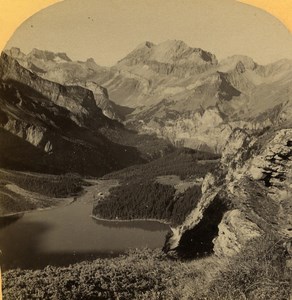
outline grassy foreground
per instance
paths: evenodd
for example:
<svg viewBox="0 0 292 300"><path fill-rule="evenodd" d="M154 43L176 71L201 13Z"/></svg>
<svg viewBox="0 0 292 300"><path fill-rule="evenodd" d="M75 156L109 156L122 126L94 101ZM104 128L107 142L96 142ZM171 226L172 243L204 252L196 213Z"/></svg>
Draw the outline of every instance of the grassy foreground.
<svg viewBox="0 0 292 300"><path fill-rule="evenodd" d="M43 270L33 271L14 270L3 273L3 289L4 299L54 299L62 300L69 299L73 300L114 299L176 299L201 300L205 299L230 300L252 299L256 300L265 299L289 299L291 271L285 265L287 255L279 242L273 238L265 237L254 240L238 255L228 261L212 257L208 257L200 260L185 262L169 259L159 250L144 249L140 250L133 250L126 254L116 258L108 259L99 259L92 262L84 262L64 268L48 267Z"/></svg>

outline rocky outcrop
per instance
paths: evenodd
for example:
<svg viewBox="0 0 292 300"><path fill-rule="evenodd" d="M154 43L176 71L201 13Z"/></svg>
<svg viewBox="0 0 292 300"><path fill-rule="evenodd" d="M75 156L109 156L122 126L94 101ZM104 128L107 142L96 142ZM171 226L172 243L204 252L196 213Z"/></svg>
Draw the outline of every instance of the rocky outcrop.
<svg viewBox="0 0 292 300"><path fill-rule="evenodd" d="M252 159L248 171L250 177L257 181L262 181L268 189L268 196L280 205L279 217L280 229L283 235L292 238L292 205L291 201L292 197L292 129L281 129L274 136L270 138L267 147Z"/></svg>
<svg viewBox="0 0 292 300"><path fill-rule="evenodd" d="M266 186L271 187L270 192L274 197L280 201L283 197L286 198L291 196L292 178L292 133L290 129L283 129L278 132L270 142L263 152L262 152L257 156L252 159L250 167L249 172L252 178L256 180L263 180ZM275 193L280 190L282 190L284 194L277 194Z"/></svg>
<svg viewBox="0 0 292 300"><path fill-rule="evenodd" d="M228 143L223 151L220 169L213 175L207 175L202 186L202 197L198 204L186 219L183 224L173 229L166 242L165 249L170 252L174 251L184 256L187 248L189 257L202 254L207 251L213 252L218 256L231 256L238 252L249 240L261 235L265 232L276 231L285 238L291 237L292 219L291 193L292 189L291 180L291 165L292 149L291 136L292 132L291 128L271 130L259 136L251 134L240 129L235 130L231 135ZM201 234L204 227L205 236Z"/></svg>
<svg viewBox="0 0 292 300"><path fill-rule="evenodd" d="M165 250L169 251L173 249L177 249L179 246L181 237L186 231L195 226L200 222L198 221L203 220L204 212L214 199L218 192L219 192L219 188L214 188L215 180L214 175L208 174L204 179L202 186L202 197L196 208L192 212L192 213L188 215L186 219L182 225L175 228L171 228L171 234L166 241Z"/></svg>
<svg viewBox="0 0 292 300"><path fill-rule="evenodd" d="M23 67L27 67L28 65L28 63L26 61L26 55L22 52L21 52L20 48L14 47L13 47L9 50L5 50L5 53L15 59L19 62L21 62L26 65Z"/></svg>
<svg viewBox="0 0 292 300"><path fill-rule="evenodd" d="M50 153L53 149L53 148L51 143L46 136L46 128L27 123L23 121L10 118L9 118L8 122L3 126L4 129L17 136L25 140L31 144L42 149L46 152Z"/></svg>

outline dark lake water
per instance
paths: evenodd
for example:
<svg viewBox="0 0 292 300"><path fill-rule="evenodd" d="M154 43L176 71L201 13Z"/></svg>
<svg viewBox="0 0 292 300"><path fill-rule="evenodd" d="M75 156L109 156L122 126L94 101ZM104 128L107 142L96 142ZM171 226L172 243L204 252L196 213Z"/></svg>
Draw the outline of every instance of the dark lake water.
<svg viewBox="0 0 292 300"><path fill-rule="evenodd" d="M78 201L66 206L47 210L30 212L19 216L19 218L5 218L0 220L0 248L2 252L1 261L1 266L3 271L16 268L27 269L37 269L42 268L48 265L63 266L84 260L92 260L98 258L112 257L124 252L130 248L139 248L146 247L153 248L162 247L169 227L167 225L152 221L140 221L122 222L102 221L96 220L90 217L92 209L92 203Z"/></svg>

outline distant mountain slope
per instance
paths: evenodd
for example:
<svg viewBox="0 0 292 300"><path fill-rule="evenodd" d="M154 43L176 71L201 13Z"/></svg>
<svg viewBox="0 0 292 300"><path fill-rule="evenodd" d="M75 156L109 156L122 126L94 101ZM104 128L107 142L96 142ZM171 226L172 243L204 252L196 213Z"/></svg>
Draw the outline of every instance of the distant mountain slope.
<svg viewBox="0 0 292 300"><path fill-rule="evenodd" d="M236 56L228 59L219 64L216 69L202 74L195 78L187 78L183 80L179 80L171 87L161 87L162 92L171 91L173 95L167 94L159 103L137 109L127 117L128 125L142 132L154 133L167 138L174 143L189 147L220 152L224 146L228 137L234 128L238 127L253 130L260 130L268 126L272 126L291 118L292 98L292 91L290 87L292 82L292 62L288 61L275 63L267 66L259 66L249 58Z"/></svg>
<svg viewBox="0 0 292 300"><path fill-rule="evenodd" d="M238 127L253 130L259 130L282 122L290 118L292 105L291 99L292 93L290 86L292 81L292 61L284 60L265 66L260 66L249 57L237 55L228 58L218 63L214 56L208 55L209 59L206 63L198 53L204 52L196 52L196 60L185 54L191 51L183 42L175 41L168 41L157 46L145 44L139 47L122 60L116 66L125 77L141 78L139 88L143 82L144 89L139 91L140 95L132 102L132 106L138 106L135 111L128 115L126 125L141 132L154 133L158 136L166 138L174 144L214 152L221 152L227 140L233 129ZM166 63L172 66L168 73L151 67L153 63L153 59L157 59L156 64ZM121 78L114 83L118 87L122 86L120 80L125 81ZM127 97L126 104L130 105L131 99ZM136 93L137 88L133 93L128 92L129 97ZM111 92L111 84L105 83ZM112 94L113 98L119 99L118 95ZM159 48L159 55L156 54L155 48ZM125 99L123 91L120 98ZM175 71L179 65L180 72ZM148 80L147 85L144 80Z"/></svg>
<svg viewBox="0 0 292 300"><path fill-rule="evenodd" d="M140 152L136 147L136 143L142 138L135 133L127 131L121 124L104 116L101 110L96 104L94 96L91 91L78 86L64 86L41 78L21 66L13 59L3 52L0 59L0 124L1 128L0 135L1 143L0 147L2 167L39 171L46 173L53 173L76 172L81 174L98 176L134 164L141 163L153 153L145 153L149 150L140 146ZM117 131L121 138L125 135L122 145L112 141L104 135L102 131L108 130ZM169 149L166 143L161 143L155 150L155 152L163 151ZM156 141L154 137L150 142ZM131 142L131 146L127 145Z"/></svg>
<svg viewBox="0 0 292 300"><path fill-rule="evenodd" d="M94 82L96 78L108 77L108 68L99 66L95 62L92 58L89 59L85 62L78 61L74 62L64 53L55 53L48 51L34 49L27 55L21 52L19 48L13 48L5 51L6 54L14 58L24 67L30 70L41 77L64 85L70 85L81 86L91 90L94 94L96 103L107 117L114 119L120 119L123 117L119 113L119 109L114 109L117 105L108 98L108 94L105 89L98 85Z"/></svg>

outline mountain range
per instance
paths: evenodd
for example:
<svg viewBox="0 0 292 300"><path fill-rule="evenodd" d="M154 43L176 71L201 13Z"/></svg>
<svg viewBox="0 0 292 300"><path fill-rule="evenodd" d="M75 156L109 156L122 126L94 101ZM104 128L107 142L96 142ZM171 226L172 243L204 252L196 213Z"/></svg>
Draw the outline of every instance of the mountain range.
<svg viewBox="0 0 292 300"><path fill-rule="evenodd" d="M65 53L56 53L34 49L27 55L23 54L18 48L13 48L5 52L14 58L23 66L29 69L41 77L65 85L73 84L85 87L93 92L97 104L106 116L123 122L128 128L136 130L141 133L153 134L166 139L174 145L221 153L231 132L236 128L241 128L252 131L259 130L278 124L290 118L291 114L291 91L290 86L292 79L291 60L280 60L265 66L260 65L247 56L237 55L218 61L215 55L199 48L193 48L181 41L175 40L169 40L156 45L150 42L143 43L112 67L104 67L97 65L92 58L84 62L74 62Z"/></svg>

